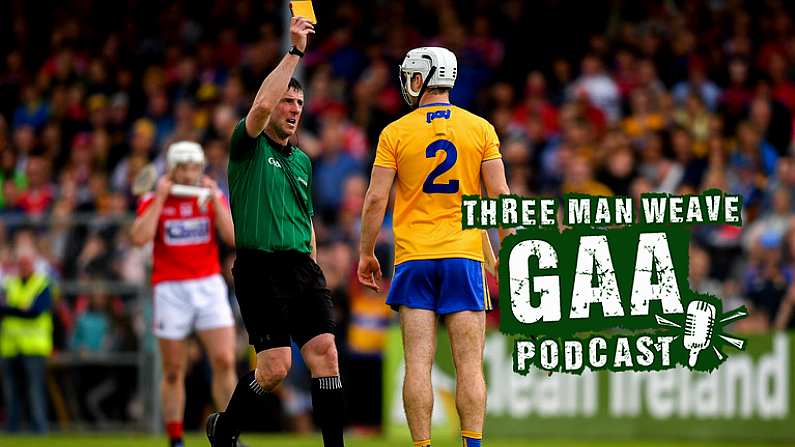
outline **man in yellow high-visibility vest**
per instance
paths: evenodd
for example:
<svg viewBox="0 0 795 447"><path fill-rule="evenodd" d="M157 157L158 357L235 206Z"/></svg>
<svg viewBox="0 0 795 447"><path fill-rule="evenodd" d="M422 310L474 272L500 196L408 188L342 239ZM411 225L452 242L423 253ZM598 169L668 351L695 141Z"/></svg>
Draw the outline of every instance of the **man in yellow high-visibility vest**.
<svg viewBox="0 0 795 447"><path fill-rule="evenodd" d="M45 389L45 368L46 358L52 353L53 329L51 312L52 300L50 283L46 275L35 271L34 267L35 253L34 249L17 247L15 253L18 267L17 274L4 277L0 299L0 363L2 367L3 387L9 432L19 431L21 423L21 403L24 398L30 411L30 431L42 433L47 432L47 413Z"/></svg>

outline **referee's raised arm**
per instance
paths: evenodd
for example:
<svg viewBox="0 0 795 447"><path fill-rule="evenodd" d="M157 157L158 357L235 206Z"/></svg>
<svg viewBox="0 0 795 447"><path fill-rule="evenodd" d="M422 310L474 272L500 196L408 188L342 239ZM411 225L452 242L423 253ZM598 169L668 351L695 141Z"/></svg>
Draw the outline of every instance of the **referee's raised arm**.
<svg viewBox="0 0 795 447"><path fill-rule="evenodd" d="M314 33L314 26L306 19L302 17L292 17L291 22L291 39L293 46L289 53L285 55L277 67L265 78L258 91L246 118L246 132L251 137L257 137L263 130L274 107L279 103L288 87L289 82L298 63L306 48L308 35Z"/></svg>

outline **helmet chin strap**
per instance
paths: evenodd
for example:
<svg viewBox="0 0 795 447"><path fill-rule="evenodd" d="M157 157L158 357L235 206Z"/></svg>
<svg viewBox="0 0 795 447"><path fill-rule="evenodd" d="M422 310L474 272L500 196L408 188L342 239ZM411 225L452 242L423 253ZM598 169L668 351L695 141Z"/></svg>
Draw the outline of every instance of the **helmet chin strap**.
<svg viewBox="0 0 795 447"><path fill-rule="evenodd" d="M430 70L428 75L424 81L422 86L417 97L417 102L413 107L418 108L422 97L426 90L428 85L436 70L436 66L432 66Z"/></svg>

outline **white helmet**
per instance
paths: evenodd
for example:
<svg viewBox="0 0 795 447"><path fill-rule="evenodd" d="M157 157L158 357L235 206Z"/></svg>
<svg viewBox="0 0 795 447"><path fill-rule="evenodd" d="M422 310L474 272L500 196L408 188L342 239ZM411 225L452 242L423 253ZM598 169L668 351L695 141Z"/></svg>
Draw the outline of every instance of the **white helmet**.
<svg viewBox="0 0 795 447"><path fill-rule="evenodd" d="M417 105L421 96L427 88L440 87L453 88L457 75L457 60L455 54L446 48L436 47L420 47L409 51L399 69L401 89L405 101L412 107ZM423 87L418 91L414 91L411 87L411 80L414 73L419 73L423 81Z"/></svg>
<svg viewBox="0 0 795 447"><path fill-rule="evenodd" d="M201 146L197 143L189 141L179 141L170 145L167 154L167 167L169 171L172 171L177 165L185 163L194 163L199 164L203 167L205 163L204 151Z"/></svg>

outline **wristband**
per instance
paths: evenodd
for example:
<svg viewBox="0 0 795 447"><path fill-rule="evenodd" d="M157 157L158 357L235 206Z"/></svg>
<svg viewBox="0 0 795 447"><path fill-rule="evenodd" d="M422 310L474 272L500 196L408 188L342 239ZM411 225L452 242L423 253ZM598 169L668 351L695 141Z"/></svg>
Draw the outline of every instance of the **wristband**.
<svg viewBox="0 0 795 447"><path fill-rule="evenodd" d="M289 54L295 55L301 58L303 57L305 53L297 48L294 44L290 49L288 53Z"/></svg>

